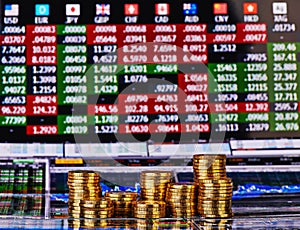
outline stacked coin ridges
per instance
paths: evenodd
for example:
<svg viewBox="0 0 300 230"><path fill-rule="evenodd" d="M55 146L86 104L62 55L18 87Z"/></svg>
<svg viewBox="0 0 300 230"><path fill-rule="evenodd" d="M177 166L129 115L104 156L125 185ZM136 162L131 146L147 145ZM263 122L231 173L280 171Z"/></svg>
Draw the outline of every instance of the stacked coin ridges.
<svg viewBox="0 0 300 230"><path fill-rule="evenodd" d="M145 219L151 219L162 218L166 216L166 203L163 201L153 201L155 200L149 201L137 201L135 207L135 216L136 218Z"/></svg>
<svg viewBox="0 0 300 230"><path fill-rule="evenodd" d="M169 213L170 216L178 218L183 217L192 217L197 215L197 187L195 183L172 183L168 186L167 193L166 201L167 203L167 209Z"/></svg>
<svg viewBox="0 0 300 230"><path fill-rule="evenodd" d="M202 179L211 178L221 178L226 177L226 155L215 155L217 154L211 155L206 155L201 154L197 155L194 155L193 160L194 179L195 183Z"/></svg>
<svg viewBox="0 0 300 230"><path fill-rule="evenodd" d="M67 182L69 189L69 199L72 200L96 200L100 198L101 196L100 176L97 172L85 170L78 170L74 171L70 171L68 174L68 182Z"/></svg>
<svg viewBox="0 0 300 230"><path fill-rule="evenodd" d="M228 218L232 217L232 180L226 176L226 155L204 155L194 155L193 159L194 179L198 187L198 214L205 218Z"/></svg>
<svg viewBox="0 0 300 230"><path fill-rule="evenodd" d="M111 201L112 201L114 208L114 217L125 218L133 217L134 215L134 210L136 202L138 195L138 193L134 192L127 192L117 191L113 191L111 192L107 192L105 193L105 197Z"/></svg>
<svg viewBox="0 0 300 230"><path fill-rule="evenodd" d="M169 171L142 171L140 175L141 195L140 193L141 200L149 200L164 201L166 197L166 192L168 184L172 182L173 176L173 172Z"/></svg>
<svg viewBox="0 0 300 230"><path fill-rule="evenodd" d="M97 200L78 200L68 201L72 203L72 204L71 208L69 205L69 214L73 219L69 221L69 227L72 226L76 226L80 225L80 227L104 227L109 225L109 221L105 220L100 220L102 219L111 218L113 215L114 208L113 207L113 203L109 200L105 198L101 198Z"/></svg>
<svg viewBox="0 0 300 230"><path fill-rule="evenodd" d="M93 171L87 170L77 170L75 171L70 171L68 174L69 198L68 205L68 211L70 219L68 220L69 226L74 228L81 227L86 227L107 226L107 221L101 221L97 218L108 218L112 216L113 208L112 204L109 200L101 199L101 194L100 177L98 173Z"/></svg>

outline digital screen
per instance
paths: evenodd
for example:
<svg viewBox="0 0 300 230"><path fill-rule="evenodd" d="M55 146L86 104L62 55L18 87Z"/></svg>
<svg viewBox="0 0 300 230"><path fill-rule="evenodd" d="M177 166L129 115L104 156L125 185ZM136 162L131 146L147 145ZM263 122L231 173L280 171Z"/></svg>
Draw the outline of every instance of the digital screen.
<svg viewBox="0 0 300 230"><path fill-rule="evenodd" d="M0 70L0 140L14 142L29 142L33 141L52 142L96 142L140 141L171 142L208 140L225 141L232 138L241 139L290 137L299 137L299 59L300 39L298 31L300 3L296 0L282 1L259 0L247 1L139 1L46 1L1 1Z"/></svg>
<svg viewBox="0 0 300 230"><path fill-rule="evenodd" d="M45 172L45 164L40 162L34 162L34 160L0 160L1 169L0 170L0 180L1 184L0 189L0 215L4 215L9 216L13 215L20 216L40 216L44 214L45 210L45 196L43 195L45 192L46 177Z"/></svg>

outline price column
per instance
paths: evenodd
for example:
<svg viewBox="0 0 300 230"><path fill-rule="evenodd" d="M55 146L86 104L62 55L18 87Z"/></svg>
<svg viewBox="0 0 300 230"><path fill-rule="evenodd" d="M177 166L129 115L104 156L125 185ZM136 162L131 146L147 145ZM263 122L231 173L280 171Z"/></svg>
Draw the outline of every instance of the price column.
<svg viewBox="0 0 300 230"><path fill-rule="evenodd" d="M87 74L88 78L88 99L89 105L88 109L89 119L91 129L91 132L98 134L110 134L117 133L119 129L118 124L119 124L118 105L117 96L119 92L118 79L117 72L118 74L118 57L117 53L118 45L118 29L117 25L102 25L99 24L95 25L88 25L87 30L88 38L87 36L89 59L88 58L89 70Z"/></svg>
<svg viewBox="0 0 300 230"><path fill-rule="evenodd" d="M239 67L238 80L240 100L239 105L239 123L242 124L241 130L248 132L263 132L269 131L269 113L270 109L269 100L269 87L268 82L269 78L268 73L268 66L267 62L268 58L267 51L267 25L264 23L238 23L237 26L238 39L241 44L238 45L240 55L238 58ZM249 16L245 16L246 20Z"/></svg>
<svg viewBox="0 0 300 230"><path fill-rule="evenodd" d="M25 37L26 29L25 25L9 25L9 24L2 27L0 38L1 48L1 57L0 71L1 75L0 84L0 103L1 107L0 114L0 126L7 126L11 128L13 126L18 126L22 127L26 126L27 121L26 116L26 68L26 41Z"/></svg>
<svg viewBox="0 0 300 230"><path fill-rule="evenodd" d="M207 37L207 24L187 24L185 25L178 25L178 30L183 32L180 46L183 49L178 53L180 58L179 62L184 64L179 65L179 69L182 73L178 74L179 87L183 96L179 97L184 99L180 103L183 116L181 122L184 123L182 132L193 132L206 133L210 132L209 117L208 90L208 74L207 67L204 65L208 62L207 51L207 43L206 45Z"/></svg>
<svg viewBox="0 0 300 230"><path fill-rule="evenodd" d="M268 51L269 61L269 72L270 78L269 85L272 90L270 93L271 110L270 119L272 121L270 131L283 132L295 132L299 131L299 104L298 102L300 97L299 88L299 68L300 68L298 60L299 59L300 43L298 43L298 34L296 31L296 24L291 21L289 17L290 8L292 8L291 3L288 7L288 2L273 2L273 15L274 25L269 29L273 31L269 35Z"/></svg>
<svg viewBox="0 0 300 230"><path fill-rule="evenodd" d="M209 76L209 102L211 114L211 123L216 123L215 130L213 131L220 132L237 132L240 130L240 126L238 123L239 117L238 88L238 63L212 63L208 65L210 71Z"/></svg>
<svg viewBox="0 0 300 230"><path fill-rule="evenodd" d="M27 134L36 135L57 134L57 121L56 117L57 113L57 95L56 97L57 90L56 65L57 61L56 56L56 26L52 25L27 25L27 62L28 68L27 91L27 113L28 117Z"/></svg>
<svg viewBox="0 0 300 230"><path fill-rule="evenodd" d="M120 123L119 127L120 129L120 133L131 133L135 134L144 133L149 133L149 100L149 96L146 92L150 94L153 92L149 87L147 91L149 79L147 74L148 70L147 62L151 62L151 56L146 55L151 52L151 45L146 44L148 41L147 32L149 28L145 25L127 24L119 27L120 31L120 35L118 40L118 44L120 48L119 53L119 63L123 64L123 70L118 74L119 84L119 88L120 94L118 98L119 103Z"/></svg>
<svg viewBox="0 0 300 230"><path fill-rule="evenodd" d="M88 127L87 106L88 101L87 96L88 92L86 70L87 72L87 47L86 43L87 39L86 34L86 25L57 25L57 36L58 42L57 46L58 50L58 102L60 114L58 117L58 134L88 134Z"/></svg>
<svg viewBox="0 0 300 230"><path fill-rule="evenodd" d="M212 128L212 132L227 132L236 133L240 131L240 124L238 123L239 117L239 98L238 69L239 67L237 61L238 48L236 43L237 41L237 29L235 20L229 12L231 10L226 3L214 3L213 5L214 23L208 25L207 44L208 42L208 54L209 84L209 97L211 117L211 122L214 128Z"/></svg>
<svg viewBox="0 0 300 230"><path fill-rule="evenodd" d="M178 114L180 112L180 107L183 103L180 102L182 89L179 88L178 71L178 64L182 55L180 44L181 39L178 35L178 31L181 31L177 24L168 24L160 23L149 26L149 30L154 32L149 37L149 41L154 43L152 50L153 56L151 57L155 67L149 71L149 77L153 78L153 88L154 98L149 103L149 113L154 114L155 122L151 127L151 133L177 133L181 132L180 118Z"/></svg>
<svg viewBox="0 0 300 230"><path fill-rule="evenodd" d="M284 42L277 42L275 43L268 43L268 50L270 62L270 69L271 67L270 75L273 76L273 94L271 95L272 107L271 119L273 122L271 127L271 131L299 131L299 113L298 109L299 89L299 76L298 71L299 65L297 62L297 54L300 50L299 44L292 42L282 43Z"/></svg>

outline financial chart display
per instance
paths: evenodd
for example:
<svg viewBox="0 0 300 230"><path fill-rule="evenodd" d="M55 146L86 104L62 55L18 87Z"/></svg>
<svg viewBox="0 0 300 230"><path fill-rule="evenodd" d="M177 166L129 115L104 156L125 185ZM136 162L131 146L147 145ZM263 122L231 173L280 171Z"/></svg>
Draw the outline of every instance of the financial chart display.
<svg viewBox="0 0 300 230"><path fill-rule="evenodd" d="M263 0L241 1L139 1L46 1L1 1L0 68L0 139L7 141L29 141L59 142L74 141L76 136L87 142L98 140L105 142L145 140L178 142L183 136L185 141L207 140L211 138L222 141L232 138L245 139L260 138L299 137L299 94L299 52L300 48L299 21L300 2L296 0L278 1Z"/></svg>

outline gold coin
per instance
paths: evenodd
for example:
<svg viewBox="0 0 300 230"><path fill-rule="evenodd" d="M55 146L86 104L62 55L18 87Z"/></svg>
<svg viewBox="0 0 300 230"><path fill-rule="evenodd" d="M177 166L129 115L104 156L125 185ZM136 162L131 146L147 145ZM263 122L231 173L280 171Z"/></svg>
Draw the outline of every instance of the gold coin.
<svg viewBox="0 0 300 230"><path fill-rule="evenodd" d="M221 194L223 193L216 194L212 194L207 193L203 194L199 194L199 195L198 199L202 199L203 197L203 199L208 198L223 198L225 197L229 199L232 199L232 193L227 193Z"/></svg>
<svg viewBox="0 0 300 230"><path fill-rule="evenodd" d="M220 203L224 204L228 204L233 202L232 201L231 199L225 200L208 200L199 198L198 200L198 204L222 204Z"/></svg>
<svg viewBox="0 0 300 230"><path fill-rule="evenodd" d="M168 208L172 210L192 210L197 208L197 204L193 204L195 205L186 205L180 206L170 205L166 208Z"/></svg>
<svg viewBox="0 0 300 230"><path fill-rule="evenodd" d="M226 155L222 154L195 154L194 156L193 154L193 159L199 159L206 158L204 159L211 158L226 159Z"/></svg>
<svg viewBox="0 0 300 230"><path fill-rule="evenodd" d="M226 161L221 161L215 160L217 161L198 161L200 162L194 161L192 167L194 168L192 169L197 169L197 168L201 169L205 169L204 170L208 168L215 169L221 169L226 170Z"/></svg>
<svg viewBox="0 0 300 230"><path fill-rule="evenodd" d="M70 171L69 170L68 175L80 176L85 175L83 176L87 175L89 176L92 175L98 175L100 174L96 172L91 170L72 170L74 171Z"/></svg>
<svg viewBox="0 0 300 230"><path fill-rule="evenodd" d="M169 186L175 189L183 189L181 188L193 189L197 187L197 185L195 183L191 182L178 182L176 183L171 183Z"/></svg>
<svg viewBox="0 0 300 230"><path fill-rule="evenodd" d="M226 170L222 169L210 169L208 168L204 169L198 168L194 168L196 169L193 169L195 174L198 175L207 175L209 176L213 174L226 174ZM226 177L225 175L224 177Z"/></svg>
<svg viewBox="0 0 300 230"><path fill-rule="evenodd" d="M105 198L101 198L97 200L83 200L79 202L82 204L102 204L111 205L112 203L109 199Z"/></svg>
<svg viewBox="0 0 300 230"><path fill-rule="evenodd" d="M133 192L106 192L105 195L106 197L113 198L137 198L138 194L139 193Z"/></svg>
<svg viewBox="0 0 300 230"><path fill-rule="evenodd" d="M77 218L81 218L81 217L80 213L69 213L69 217Z"/></svg>
<svg viewBox="0 0 300 230"><path fill-rule="evenodd" d="M199 181L200 183L205 184L215 184L213 183L220 184L232 184L232 179L227 177L223 177L225 178L211 179L204 179Z"/></svg>
<svg viewBox="0 0 300 230"><path fill-rule="evenodd" d="M138 215L160 215L162 213L166 213L163 211L136 211L135 214Z"/></svg>
<svg viewBox="0 0 300 230"><path fill-rule="evenodd" d="M194 165L192 166L203 165L226 165L226 160L224 159L193 159L192 164Z"/></svg>
<svg viewBox="0 0 300 230"><path fill-rule="evenodd" d="M215 163L200 163L198 164L194 163L193 168L195 170L201 171L214 170L226 171L226 163L219 163L213 162Z"/></svg>
<svg viewBox="0 0 300 230"><path fill-rule="evenodd" d="M231 206L231 202L230 204L220 204L216 205L212 204L198 204L198 207L209 208L216 208L214 207L223 208L231 208L232 204Z"/></svg>
<svg viewBox="0 0 300 230"><path fill-rule="evenodd" d="M99 180L102 178L99 176L68 176L68 181L76 180L80 181L89 180L93 181L94 180Z"/></svg>
<svg viewBox="0 0 300 230"><path fill-rule="evenodd" d="M162 201L137 201L136 204L137 208L141 208L142 207L146 208L150 207L148 208L154 207L152 208L157 207L165 207L166 203Z"/></svg>
<svg viewBox="0 0 300 230"><path fill-rule="evenodd" d="M89 204L81 204L80 207L85 208L94 208L102 210L105 210L110 208L114 206L110 205L104 204L95 204L97 205Z"/></svg>
<svg viewBox="0 0 300 230"><path fill-rule="evenodd" d="M213 194L232 194L232 189L219 189L221 190L213 189L207 189L199 191L199 197L200 195Z"/></svg>
<svg viewBox="0 0 300 230"><path fill-rule="evenodd" d="M137 214L135 217L137 218L148 219L148 218L155 219L163 218L165 216L163 215L159 215L161 214L157 215L150 215L152 214L148 215L146 215L140 214L142 215Z"/></svg>
<svg viewBox="0 0 300 230"><path fill-rule="evenodd" d="M151 212L156 213L161 212L161 208L155 208L149 209L139 208L134 210L136 211L134 212L140 213Z"/></svg>
<svg viewBox="0 0 300 230"><path fill-rule="evenodd" d="M173 175L173 172L172 171L158 170L148 170L150 171L146 170L148 171L141 171L141 175L146 175L144 174L149 175L158 175L156 174L163 175Z"/></svg>
<svg viewBox="0 0 300 230"><path fill-rule="evenodd" d="M207 218L229 218L233 217L233 213L228 213L230 214L220 214L216 215L206 214L201 214L202 217Z"/></svg>

